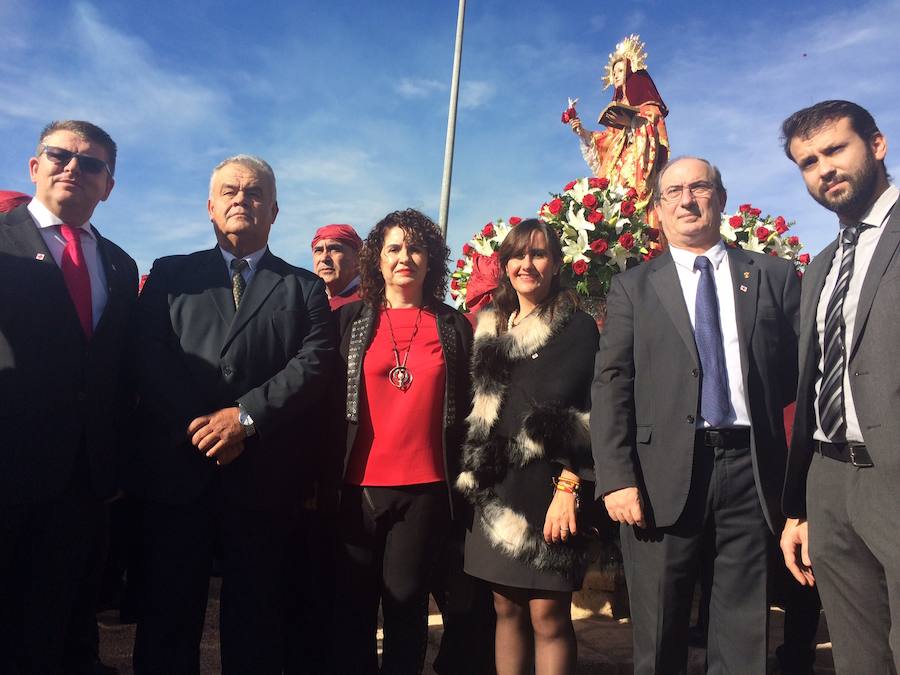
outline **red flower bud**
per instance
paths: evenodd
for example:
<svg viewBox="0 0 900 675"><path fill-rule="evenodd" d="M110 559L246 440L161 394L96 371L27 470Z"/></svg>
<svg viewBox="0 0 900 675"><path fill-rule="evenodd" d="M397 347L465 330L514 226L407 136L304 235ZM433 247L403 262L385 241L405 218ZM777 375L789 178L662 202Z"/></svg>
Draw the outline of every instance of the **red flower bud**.
<svg viewBox="0 0 900 675"><path fill-rule="evenodd" d="M609 247L608 243L605 239L601 238L590 243L590 247L593 252L598 255L601 255L607 251Z"/></svg>
<svg viewBox="0 0 900 675"><path fill-rule="evenodd" d="M457 269L463 269L465 266L465 261L461 259L457 260L456 265Z"/></svg>
<svg viewBox="0 0 900 675"><path fill-rule="evenodd" d="M464 244L463 248L463 252L464 256L469 257L470 257L475 253L475 249L470 245L468 244Z"/></svg>
<svg viewBox="0 0 900 675"><path fill-rule="evenodd" d="M650 227L645 230L650 241L658 241L660 234L660 230L657 228Z"/></svg>
<svg viewBox="0 0 900 675"><path fill-rule="evenodd" d="M487 224L486 224L482 230L482 235L485 237L492 237L494 233L494 227L492 222Z"/></svg>
<svg viewBox="0 0 900 675"><path fill-rule="evenodd" d="M737 229L743 226L743 217L739 215L734 215L729 218L729 224L733 229Z"/></svg>
<svg viewBox="0 0 900 675"><path fill-rule="evenodd" d="M810 255L805 253L800 255L799 255L797 259L800 263L805 265L809 263L810 261Z"/></svg>
<svg viewBox="0 0 900 675"><path fill-rule="evenodd" d="M618 242L624 249L629 250L634 246L635 242L633 235L629 232L625 232L618 237Z"/></svg>
<svg viewBox="0 0 900 675"><path fill-rule="evenodd" d="M637 198L638 194L635 188L632 187L627 190L626 194L626 198L629 200L634 200Z"/></svg>
<svg viewBox="0 0 900 675"><path fill-rule="evenodd" d="M562 204L561 199L555 198L548 203L548 210L552 213L550 214L556 215L560 212Z"/></svg>
<svg viewBox="0 0 900 675"><path fill-rule="evenodd" d="M750 211L752 207L751 204L741 204L739 207L739 211L742 213L746 213Z"/></svg>
<svg viewBox="0 0 900 675"><path fill-rule="evenodd" d="M586 261L582 260L576 260L572 265L573 272L577 275L582 275L588 270L588 265Z"/></svg>
<svg viewBox="0 0 900 675"><path fill-rule="evenodd" d="M606 179L602 179L595 177L591 177L588 181L589 187L595 189L599 188L600 189L604 189L608 184L608 180L605 186L603 182Z"/></svg>
<svg viewBox="0 0 900 675"><path fill-rule="evenodd" d="M570 190L575 186L576 182L577 181L573 180L565 185L564 187L564 191L566 191Z"/></svg>
<svg viewBox="0 0 900 675"><path fill-rule="evenodd" d="M752 208L749 210L749 214L754 217L759 217L761 214L761 210L757 208Z"/></svg>
<svg viewBox="0 0 900 675"><path fill-rule="evenodd" d="M452 279L450 285L452 290L458 290L459 288L459 284L457 279Z"/></svg>
<svg viewBox="0 0 900 675"><path fill-rule="evenodd" d="M590 223L595 224L602 222L604 220L604 216L602 212L594 210L590 210L585 217Z"/></svg>
<svg viewBox="0 0 900 675"><path fill-rule="evenodd" d="M597 205L597 200L596 196L591 193L588 193L583 196L582 203L585 207L592 208Z"/></svg>
<svg viewBox="0 0 900 675"><path fill-rule="evenodd" d="M519 224L522 220L520 217L514 216L510 217L508 222L510 226L515 226Z"/></svg>
<svg viewBox="0 0 900 675"><path fill-rule="evenodd" d="M761 226L755 229L755 234L759 241L763 241L767 240L771 233L765 226Z"/></svg>
<svg viewBox="0 0 900 675"><path fill-rule="evenodd" d="M623 201L620 206L620 211L621 215L625 217L629 217L635 213L635 204L631 201Z"/></svg>
<svg viewBox="0 0 900 675"><path fill-rule="evenodd" d="M794 246L798 246L800 243L799 237L797 236L792 236L787 239L789 245L793 247Z"/></svg>

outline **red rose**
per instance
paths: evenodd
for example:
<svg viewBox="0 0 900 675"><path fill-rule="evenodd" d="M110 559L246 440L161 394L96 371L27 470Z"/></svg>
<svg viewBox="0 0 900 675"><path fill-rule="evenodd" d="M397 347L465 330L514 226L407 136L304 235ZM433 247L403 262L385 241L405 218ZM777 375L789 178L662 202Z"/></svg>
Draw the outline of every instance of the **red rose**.
<svg viewBox="0 0 900 675"><path fill-rule="evenodd" d="M585 207L592 208L597 205L597 199L592 193L588 193L583 196L582 203Z"/></svg>
<svg viewBox="0 0 900 675"><path fill-rule="evenodd" d="M606 177L602 177L595 180L597 180L597 186L601 189L606 189L609 185L609 181Z"/></svg>
<svg viewBox="0 0 900 675"><path fill-rule="evenodd" d="M514 217L510 217L508 222L510 226L515 226L519 224L522 220L520 217L512 216Z"/></svg>
<svg viewBox="0 0 900 675"><path fill-rule="evenodd" d="M585 217L588 222L595 224L602 222L604 220L604 216L602 212L594 210L589 210Z"/></svg>
<svg viewBox="0 0 900 675"><path fill-rule="evenodd" d="M577 181L573 180L565 185L564 187L564 191L566 191L570 190L575 186L576 182Z"/></svg>
<svg viewBox="0 0 900 675"><path fill-rule="evenodd" d="M808 254L800 254L797 259L800 263L805 265L809 263L810 261L810 255Z"/></svg>
<svg viewBox="0 0 900 675"><path fill-rule="evenodd" d="M787 239L789 245L793 247L794 246L798 246L800 242L800 241L798 236L792 236Z"/></svg>
<svg viewBox="0 0 900 675"><path fill-rule="evenodd" d="M622 216L627 217L632 216L635 212L635 204L631 201L623 201L620 206L620 212Z"/></svg>
<svg viewBox="0 0 900 675"><path fill-rule="evenodd" d="M564 111L561 116L561 122L565 124L567 124L570 120L568 113L568 111Z"/></svg>
<svg viewBox="0 0 900 675"><path fill-rule="evenodd" d="M608 184L608 180L605 186L603 183L605 179L595 178L597 177L591 177L588 181L589 187L594 188L604 189Z"/></svg>
<svg viewBox="0 0 900 675"><path fill-rule="evenodd" d="M468 244L464 244L463 248L463 252L464 256L469 257L471 257L475 251L475 250L472 246Z"/></svg>
<svg viewBox="0 0 900 675"><path fill-rule="evenodd" d="M590 247L593 252L598 255L601 255L607 251L609 247L608 242L604 239L600 238L590 243Z"/></svg>
<svg viewBox="0 0 900 675"><path fill-rule="evenodd" d="M624 249L629 250L634 246L635 242L633 235L629 232L625 232L618 238L618 242Z"/></svg>
<svg viewBox="0 0 900 675"><path fill-rule="evenodd" d="M574 107L570 107L562 113L561 118L562 123L567 123L571 120L578 119L577 111Z"/></svg>
<svg viewBox="0 0 900 675"><path fill-rule="evenodd" d="M660 230L657 228L649 227L646 231L649 241L658 241L660 234Z"/></svg>
<svg viewBox="0 0 900 675"><path fill-rule="evenodd" d="M557 215L561 209L562 203L560 199L557 198L552 200L548 203L548 209L553 215Z"/></svg>
<svg viewBox="0 0 900 675"><path fill-rule="evenodd" d="M582 260L576 260L572 265L573 272L577 275L582 275L588 270L588 265L586 261Z"/></svg>
<svg viewBox="0 0 900 675"><path fill-rule="evenodd" d="M465 266L465 261L461 259L458 259L456 265L458 270L459 269L463 269Z"/></svg>
<svg viewBox="0 0 900 675"><path fill-rule="evenodd" d="M494 227L492 222L487 224L486 224L482 230L482 235L485 237L489 237L493 236L494 232Z"/></svg>
<svg viewBox="0 0 900 675"><path fill-rule="evenodd" d="M765 241L770 236L771 232L765 226L761 226L756 229L755 234L759 241Z"/></svg>
<svg viewBox="0 0 900 675"><path fill-rule="evenodd" d="M626 194L626 198L629 200L633 200L637 198L638 194L635 188L632 187L627 190Z"/></svg>
<svg viewBox="0 0 900 675"><path fill-rule="evenodd" d="M460 289L459 288L459 284L457 279L452 279L450 285L451 289L456 290Z"/></svg>
<svg viewBox="0 0 900 675"><path fill-rule="evenodd" d="M643 261L648 261L662 254L662 251L659 249L650 249L647 253L642 256Z"/></svg>
<svg viewBox="0 0 900 675"><path fill-rule="evenodd" d="M783 217L779 216L775 219L774 224L776 232L780 235L785 233L789 229Z"/></svg>
<svg viewBox="0 0 900 675"><path fill-rule="evenodd" d="M749 210L749 214L754 217L759 217L761 214L761 210L757 208L752 208Z"/></svg>
<svg viewBox="0 0 900 675"><path fill-rule="evenodd" d="M733 229L737 229L743 226L743 217L739 215L734 215L729 218L729 224Z"/></svg>
<svg viewBox="0 0 900 675"><path fill-rule="evenodd" d="M752 207L750 204L743 204L739 206L739 211L742 213L746 213L750 211Z"/></svg>
<svg viewBox="0 0 900 675"><path fill-rule="evenodd" d="M773 257L778 257L778 255L777 251L773 250L769 252L769 255Z"/></svg>

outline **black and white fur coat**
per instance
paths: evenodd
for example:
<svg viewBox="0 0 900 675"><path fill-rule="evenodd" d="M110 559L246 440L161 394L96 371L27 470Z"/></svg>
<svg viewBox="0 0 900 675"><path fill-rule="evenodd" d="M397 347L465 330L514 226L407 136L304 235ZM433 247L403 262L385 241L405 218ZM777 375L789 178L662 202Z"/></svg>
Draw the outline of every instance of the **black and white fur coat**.
<svg viewBox="0 0 900 675"><path fill-rule="evenodd" d="M488 307L479 314L472 357L473 409L467 420L468 430L456 486L473 505L493 548L538 569L566 573L583 564L584 546L546 543L543 537L543 515L553 495L550 479L529 487L530 495L514 495L538 503L530 519L503 497L500 487L509 474L536 462L557 463L546 475L557 475L562 465L577 473L592 467L589 426L590 386L599 334L593 318L577 309L569 297L559 296L547 313L529 315L511 330L498 331L495 309Z"/></svg>

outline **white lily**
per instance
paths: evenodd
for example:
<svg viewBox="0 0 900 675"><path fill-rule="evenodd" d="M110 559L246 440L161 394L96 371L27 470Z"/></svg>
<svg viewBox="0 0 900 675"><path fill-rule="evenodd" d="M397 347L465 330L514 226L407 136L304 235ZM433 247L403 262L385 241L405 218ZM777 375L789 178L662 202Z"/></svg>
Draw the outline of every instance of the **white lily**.
<svg viewBox="0 0 900 675"><path fill-rule="evenodd" d="M563 263L570 264L578 260L582 260L589 261L589 259L585 254L589 247L587 232L583 230L575 230L575 239L564 235L562 239Z"/></svg>

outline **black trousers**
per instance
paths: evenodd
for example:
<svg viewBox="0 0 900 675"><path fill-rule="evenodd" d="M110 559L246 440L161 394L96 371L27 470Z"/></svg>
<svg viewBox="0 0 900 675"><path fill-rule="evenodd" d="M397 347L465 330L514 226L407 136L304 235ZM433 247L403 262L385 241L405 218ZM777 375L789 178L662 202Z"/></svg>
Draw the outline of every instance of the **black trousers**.
<svg viewBox="0 0 900 675"><path fill-rule="evenodd" d="M691 604L701 562L711 573L707 659L709 674L766 672L768 611L767 598L767 552L770 536L756 489L750 450L710 448L698 442L695 447L693 474L685 510L674 526L662 528L622 527L621 542L632 615L635 675L682 675L686 672Z"/></svg>
<svg viewBox="0 0 900 675"><path fill-rule="evenodd" d="M220 545L223 559L220 622L222 672L226 675L276 675L282 672L283 650L283 611L286 546L290 523L289 515L273 511L254 511L226 501L215 490L198 501L184 506L146 502L144 514L144 543L145 577L133 659L135 675L189 675L199 673L199 652L205 617L213 552Z"/></svg>
<svg viewBox="0 0 900 675"><path fill-rule="evenodd" d="M859 468L815 454L812 460L807 481L807 507L810 555L832 642L835 671L840 674L862 673L874 675L900 672L900 551L897 516L900 511L900 496L897 485L879 467Z"/></svg>
<svg viewBox="0 0 900 675"><path fill-rule="evenodd" d="M0 506L0 672L43 675L56 675L63 672L64 648L79 588L87 573L96 533L103 520L103 504L92 495L85 460L79 459L72 480L63 494L52 500L32 505Z"/></svg>
<svg viewBox="0 0 900 675"><path fill-rule="evenodd" d="M449 521L449 500L446 486L442 483L399 487L372 487L344 486L339 516L340 521L334 655L340 675L373 675L379 673L394 675L416 675L422 671L427 643L427 611L429 584L434 563L446 534ZM384 634L382 664L379 672L376 649L376 630L379 599L382 607Z"/></svg>

